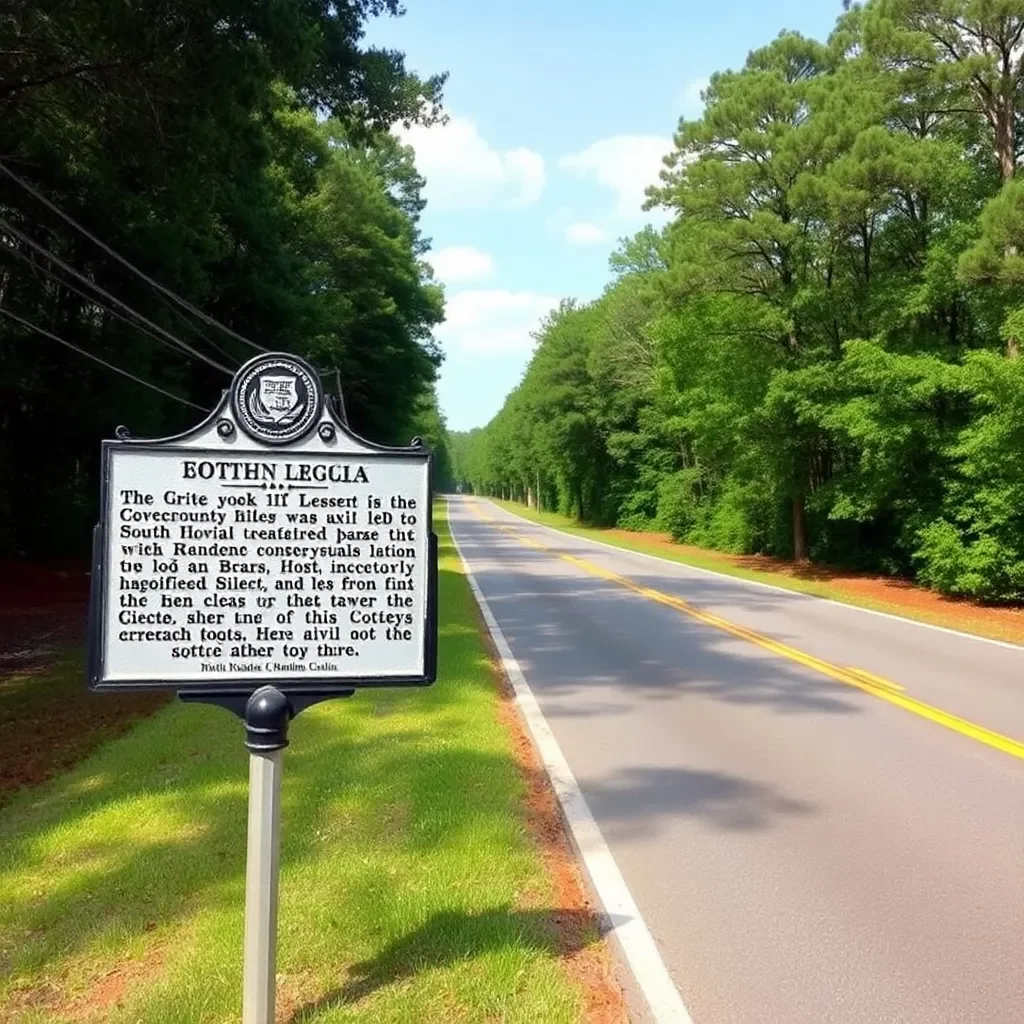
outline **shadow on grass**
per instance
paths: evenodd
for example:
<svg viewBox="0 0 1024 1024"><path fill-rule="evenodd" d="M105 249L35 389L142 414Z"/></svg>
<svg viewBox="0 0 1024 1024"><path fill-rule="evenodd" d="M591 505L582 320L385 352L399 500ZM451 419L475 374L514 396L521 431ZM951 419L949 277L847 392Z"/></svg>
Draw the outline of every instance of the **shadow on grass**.
<svg viewBox="0 0 1024 1024"><path fill-rule="evenodd" d="M488 953L512 947L533 949L556 956L572 956L601 938L601 919L591 912L569 909L518 910L494 908L476 913L446 911L435 914L420 927L388 945L374 958L354 965L347 981L312 1001L297 1007L287 1020L287 1024L310 1024L320 1013L343 1005L356 1003L382 988L408 979L422 972L445 967Z"/></svg>
<svg viewBox="0 0 1024 1024"><path fill-rule="evenodd" d="M0 778L0 805L6 804L19 789L35 786L71 768L104 742L126 732L136 722L172 699L165 693L122 693L99 696L86 690L83 651L76 647L55 651L45 648L27 665L19 668L5 662L0 648Z"/></svg>
<svg viewBox="0 0 1024 1024"><path fill-rule="evenodd" d="M234 907L238 909L239 953L246 824L246 759L241 722L220 709L173 704L122 737L102 747L69 774L18 795L0 817L0 886L6 890L0 920L0 982L14 974L41 978L102 940L121 948L158 926L162 931L198 910ZM281 866L285 872L326 853L322 836L355 827L366 841L414 853L425 846L456 842L466 830L501 831L503 819L518 806L521 785L511 755L487 748L476 733L486 713L477 693L493 694L493 684L477 634L465 624L473 601L461 574L445 568L439 574L442 615L439 682L431 688L362 692L338 705L346 714L303 713L293 724L284 763ZM385 826L388 808L396 810L397 825ZM382 710L387 718L409 716L378 727Z"/></svg>
<svg viewBox="0 0 1024 1024"><path fill-rule="evenodd" d="M27 867L39 881L7 893L4 917L33 946L27 967L35 970L85 951L99 938L119 936L119 943L192 914L197 908L241 907L245 862L247 802L246 763L241 723L212 708L173 709L193 724L193 748L185 748L176 762L154 741L150 763L143 769L146 739L139 731L120 742L136 747L134 764L122 771L97 769L95 787L82 787L82 780L59 780L57 789L32 809L43 812L19 828L16 821L6 821L0 831L0 880ZM282 802L282 868L293 867L323 852L320 840L332 798L351 788L372 789L377 779L399 776L414 779L440 761L440 769L462 779L500 770L497 759L454 748L439 758L424 750L424 730L390 730L386 753L371 739L356 742L340 720L309 715L293 748L285 752ZM70 831L136 800L144 801L128 825L118 816L107 830L86 833L56 850L52 838L55 831ZM460 818L482 811L472 798L448 810L450 828L462 825ZM428 828L440 809L422 805L414 809ZM338 783L337 768L348 765L350 776ZM1 958L0 980L12 967ZM200 749L204 744L216 749L207 755ZM441 821L431 831L442 832Z"/></svg>
<svg viewBox="0 0 1024 1024"><path fill-rule="evenodd" d="M224 970L231 974L240 964L246 813L246 761L241 723L221 710L173 705L95 753L74 772L17 798L0 817L0 948L0 980L13 974L45 987L47 977L103 939L108 949L123 949L156 926L162 931L201 910L232 908L236 923L225 941ZM426 849L447 858L475 851L463 870L485 880L519 825L508 820L522 808L523 783L510 752L494 741L493 678L472 623L476 606L461 574L444 567L439 574L441 618L438 684L428 689L362 692L338 705L341 715L311 708L293 724L283 780L282 869L286 873L311 860L329 859L320 871L327 881L344 876L355 838L365 851L419 858ZM361 917L399 936L355 968L326 999L349 1004L394 981L493 951L518 948L566 955L595 941L601 932L596 919L574 910L453 909L451 891L438 888L423 924L408 932L409 922L378 907L372 891L356 901ZM643 832L660 813L690 813L725 826L766 827L793 809L776 794L738 779L703 781L687 777L634 775L606 798L622 829ZM571 634L544 637L567 659L580 660ZM346 959L341 943L325 953L335 963ZM318 1009L312 1003L292 1019L306 1022ZM362 949L376 950L368 930L360 939ZM577 681L574 674L554 682L571 690ZM486 888L484 901L498 903L505 898ZM488 838L475 847L472 833Z"/></svg>

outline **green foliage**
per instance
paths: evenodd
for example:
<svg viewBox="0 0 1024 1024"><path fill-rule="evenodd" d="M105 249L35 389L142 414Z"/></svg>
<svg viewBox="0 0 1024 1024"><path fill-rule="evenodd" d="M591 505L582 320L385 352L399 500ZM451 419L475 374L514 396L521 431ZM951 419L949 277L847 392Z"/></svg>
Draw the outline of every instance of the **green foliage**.
<svg viewBox="0 0 1024 1024"><path fill-rule="evenodd" d="M420 396L415 408L414 428L416 435L421 437L430 447L433 453L433 484L436 492L443 493L453 490L455 481L454 465L451 440L444 417L439 408L435 390L431 388Z"/></svg>
<svg viewBox="0 0 1024 1024"><path fill-rule="evenodd" d="M917 556L924 581L948 592L977 597L1024 600L1024 466L1020 457L1024 444L1024 363L1019 359L1008 359L991 352L974 352L956 370L957 384L972 401L972 415L948 449L954 471L943 480L941 514L921 530Z"/></svg>
<svg viewBox="0 0 1024 1024"><path fill-rule="evenodd" d="M111 5L100 0L41 0L0 11L0 153L5 163L148 274L265 348L297 351L328 372L325 381L332 391L339 372L350 423L358 433L383 443L405 443L418 431L438 445L444 430L421 424L441 356L430 334L443 315L443 295L421 259L426 244L418 230L422 182L407 151L387 131L394 122L437 117L442 77L422 81L405 70L402 54L369 49L361 42L367 18L400 13L397 0L281 0L271 4L232 0ZM81 554L96 517L98 441L124 422L139 436L164 436L194 422L198 415L0 317L0 474L0 553L35 555ZM228 377L187 354L165 346L53 278L54 266L5 234L0 244L0 306L177 395L208 408L216 401ZM163 299L5 177L0 180L0 215L101 286L216 361L232 369L255 353L230 335L172 311Z"/></svg>
<svg viewBox="0 0 1024 1024"><path fill-rule="evenodd" d="M649 190L649 203L675 215L668 227L624 240L610 260L615 280L594 304L565 306L545 325L524 379L489 426L457 439L456 474L464 486L500 497L532 501L596 524L666 530L680 541L726 550L807 557L890 574L909 574L945 592L1001 600L1024 600L1024 364L1017 357L1024 334L1024 194L1015 172L1024 66L1018 44L1024 19L1022 0L871 0L846 11L825 45L789 32L749 56L744 68L712 75L701 118L681 121L659 185Z"/></svg>

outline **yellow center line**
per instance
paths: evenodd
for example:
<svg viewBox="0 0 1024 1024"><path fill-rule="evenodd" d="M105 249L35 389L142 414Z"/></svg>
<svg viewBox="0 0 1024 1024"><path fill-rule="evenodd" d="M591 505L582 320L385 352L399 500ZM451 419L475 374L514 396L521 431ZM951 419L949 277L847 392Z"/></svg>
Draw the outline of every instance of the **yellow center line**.
<svg viewBox="0 0 1024 1024"><path fill-rule="evenodd" d="M1024 760L1024 743L988 729L906 695L904 687L862 669L841 667L695 607L679 597L639 585L626 577L604 569L582 558L562 553L518 532L516 527L500 523L473 502L470 506L480 518L496 524L520 543L536 549L548 552L590 574L614 583L644 598L673 608L702 623L749 642L770 652L811 669L833 680L855 688L1009 755Z"/></svg>
<svg viewBox="0 0 1024 1024"><path fill-rule="evenodd" d="M847 667L846 670L871 684L882 688L904 693L906 688L892 681L876 675L863 669L852 667Z"/></svg>

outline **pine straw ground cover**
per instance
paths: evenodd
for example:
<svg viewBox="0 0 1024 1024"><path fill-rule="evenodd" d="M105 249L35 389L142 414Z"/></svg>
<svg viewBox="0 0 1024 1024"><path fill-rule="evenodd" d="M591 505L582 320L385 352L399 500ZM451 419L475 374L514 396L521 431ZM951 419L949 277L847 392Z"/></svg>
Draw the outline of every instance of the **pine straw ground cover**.
<svg viewBox="0 0 1024 1024"><path fill-rule="evenodd" d="M579 889L563 837L549 843L555 806L526 765L479 628L479 618L439 509L441 633L439 681L427 691L370 691L309 709L293 722L284 763L278 998L281 1022L520 1022L524 1024L622 1020L622 1010L594 915ZM240 723L224 711L173 702L98 749L67 774L15 795L0 813L0 1020L22 1024L99 1021L115 1024L201 1024L237 1021L240 1010L247 768Z"/></svg>

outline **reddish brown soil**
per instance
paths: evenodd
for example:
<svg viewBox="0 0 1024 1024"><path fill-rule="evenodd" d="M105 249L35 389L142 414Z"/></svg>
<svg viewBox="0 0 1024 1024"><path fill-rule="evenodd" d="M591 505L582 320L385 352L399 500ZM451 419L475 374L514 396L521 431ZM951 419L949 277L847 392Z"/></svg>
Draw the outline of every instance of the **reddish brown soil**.
<svg viewBox="0 0 1024 1024"><path fill-rule="evenodd" d="M35 785L70 768L102 742L122 733L137 719L152 712L170 698L164 694L94 695L86 689L84 658L89 576L79 567L60 569L32 567L19 563L0 563L0 751L0 805L19 788Z"/></svg>
<svg viewBox="0 0 1024 1024"><path fill-rule="evenodd" d="M552 883L554 909L550 911L550 925L556 937L563 962L571 979L580 986L585 996L585 1024L626 1024L628 1016L622 991L616 980L609 950L601 938L601 917L584 883L554 792L515 706L511 686L501 669L499 660L481 620L481 630L488 648L493 675L500 694L499 717L511 735L514 755L526 788L526 820L529 831L540 851L545 870ZM521 899L525 907L535 909L538 904L537 894L523 893Z"/></svg>
<svg viewBox="0 0 1024 1024"><path fill-rule="evenodd" d="M120 1006L132 989L139 984L150 981L158 976L163 966L163 950L158 946L148 951L143 959L120 964L97 978L87 993L67 1003L59 1012L66 1014L71 1021L92 1024L107 1020L111 1012Z"/></svg>
<svg viewBox="0 0 1024 1024"><path fill-rule="evenodd" d="M58 650L81 647L85 643L89 577L82 569L60 571L29 566L22 563L0 562L0 681L17 671L35 671Z"/></svg>
<svg viewBox="0 0 1024 1024"><path fill-rule="evenodd" d="M7 1006L10 1016L0 1017L13 1023L42 1011L70 1024L100 1024L108 1019L112 1011L116 1010L136 985L150 980L158 975L163 965L163 948L156 946L147 952L142 959L123 963L98 973L80 994L68 998L62 984L50 982L29 990L16 991L11 1002Z"/></svg>
<svg viewBox="0 0 1024 1024"><path fill-rule="evenodd" d="M822 583L837 599L845 599L897 614L902 613L943 626L1024 645L1024 607L989 606L976 602L946 597L902 579L853 572L814 563L802 563L761 555L735 556L677 543L666 534L611 529L603 532L610 538L654 548L662 548L677 555L690 555L706 563L712 561L766 574Z"/></svg>

